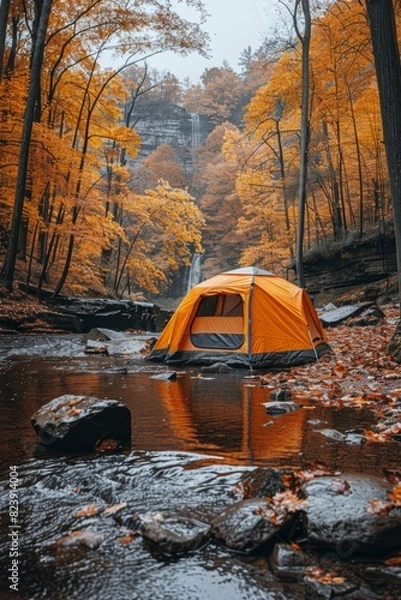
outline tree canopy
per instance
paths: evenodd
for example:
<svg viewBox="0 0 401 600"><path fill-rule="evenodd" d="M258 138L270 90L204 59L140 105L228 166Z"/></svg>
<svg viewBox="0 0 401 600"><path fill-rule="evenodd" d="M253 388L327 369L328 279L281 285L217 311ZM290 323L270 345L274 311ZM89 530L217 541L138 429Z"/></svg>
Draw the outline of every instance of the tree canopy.
<svg viewBox="0 0 401 600"><path fill-rule="evenodd" d="M53 0L44 39L38 88L33 95L32 126L27 155L27 173L23 179L20 223L13 217L28 96L34 73L34 51L44 2L25 3L12 0L1 2L0 19L0 237L3 280L11 245L16 245L18 282L59 293L66 286L71 291L121 294L161 290L203 245L205 276L241 264L253 264L289 276L296 253L297 226L300 217L299 194L302 89L302 39L293 34L264 40L258 49L245 48L240 57L238 73L227 64L206 70L197 86L180 82L169 70L161 74L147 69L146 56L172 49L185 55L193 50L205 53L205 36L199 26L179 17L166 2L151 0L79 0L75 2ZM301 249L306 253L328 253L342 244L392 230L392 203L385 156L379 98L366 5L356 0L338 0L312 7L309 60L308 167L305 183L305 228ZM192 166L183 163L178 150L166 139L145 156L134 115L145 105L149 115L157 115L167 103L205 117L212 132L200 147L192 149ZM199 11L200 23L204 15L202 1L186 0ZM291 11L301 5L299 1L286 3ZM400 22L400 5L395 5L395 21Z"/></svg>

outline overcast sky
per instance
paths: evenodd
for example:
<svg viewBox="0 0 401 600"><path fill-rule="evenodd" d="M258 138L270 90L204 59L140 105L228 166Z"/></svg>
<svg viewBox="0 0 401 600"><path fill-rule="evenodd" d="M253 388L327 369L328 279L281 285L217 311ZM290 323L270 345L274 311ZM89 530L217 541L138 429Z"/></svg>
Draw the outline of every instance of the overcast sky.
<svg viewBox="0 0 401 600"><path fill-rule="evenodd" d="M221 67L225 59L235 71L239 71L238 62L241 52L250 45L253 51L260 46L264 37L272 32L280 21L278 6L278 0L203 0L205 7L210 16L202 28L209 33L211 40L211 58L207 60L194 53L184 58L176 56L171 53L165 53L148 60L148 65L162 71L169 71L176 75L181 81L188 76L193 83L197 83L200 76L206 68ZM179 3L173 0L173 4L178 13L188 19L194 20L193 13L189 12Z"/></svg>

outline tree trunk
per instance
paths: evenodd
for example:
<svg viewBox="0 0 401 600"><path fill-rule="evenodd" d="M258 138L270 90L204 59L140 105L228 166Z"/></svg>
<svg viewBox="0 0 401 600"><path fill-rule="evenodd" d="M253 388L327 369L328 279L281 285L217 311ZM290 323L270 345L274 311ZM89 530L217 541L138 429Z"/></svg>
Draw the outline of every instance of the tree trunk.
<svg viewBox="0 0 401 600"><path fill-rule="evenodd" d="M301 124L300 159L299 193L298 204L298 223L297 228L296 261L297 277L298 285L303 288L305 287L305 280L303 260L303 250L305 223L306 190L307 180L308 155L309 141L309 87L310 83L309 70L310 41L311 35L311 20L309 0L297 0L296 7L301 2L305 20L304 33L298 36L302 44L302 91ZM296 21L296 12L294 16Z"/></svg>
<svg viewBox="0 0 401 600"><path fill-rule="evenodd" d="M399 292L401 289L401 143L401 69L397 39L394 10L392 0L367 0L367 6L380 100L384 138L392 203L397 255L397 261Z"/></svg>
<svg viewBox="0 0 401 600"><path fill-rule="evenodd" d="M40 88L40 83L44 48L52 0L43 0L42 8L35 45L33 49L33 55L29 89L25 110L21 144L19 156L19 161L15 196L9 243L6 255L2 276L2 282L10 292L11 292L14 278L16 259L18 251L18 240L21 226L25 195L25 187L28 169L29 154L32 131L35 109Z"/></svg>
<svg viewBox="0 0 401 600"><path fill-rule="evenodd" d="M4 63L5 45L7 29L10 0L1 0L0 9L0 81L2 80L4 71Z"/></svg>
<svg viewBox="0 0 401 600"><path fill-rule="evenodd" d="M395 19L394 6L392 0L366 0L367 11L369 21L379 94L383 129L384 143L386 154L392 203L396 247L398 278L398 292L400 296L401 286L401 142L401 69ZM389 351L397 361L401 363L401 320L389 346Z"/></svg>

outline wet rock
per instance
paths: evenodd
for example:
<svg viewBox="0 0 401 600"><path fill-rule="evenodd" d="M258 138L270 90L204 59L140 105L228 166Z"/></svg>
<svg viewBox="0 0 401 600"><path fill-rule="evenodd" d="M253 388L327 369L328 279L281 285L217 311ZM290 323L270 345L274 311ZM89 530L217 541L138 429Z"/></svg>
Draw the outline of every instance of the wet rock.
<svg viewBox="0 0 401 600"><path fill-rule="evenodd" d="M40 440L45 445L57 447L71 451L93 450L101 440L111 439L121 442L129 442L131 435L131 414L128 408L121 402L114 400L83 396L65 395L53 400L40 408L31 418L32 425Z"/></svg>
<svg viewBox="0 0 401 600"><path fill-rule="evenodd" d="M301 407L301 404L296 402L288 401L283 402L279 401L274 401L270 402L262 403L265 407L266 413L272 415L280 415L295 411Z"/></svg>
<svg viewBox="0 0 401 600"><path fill-rule="evenodd" d="M166 381L176 380L177 378L177 374L174 370L174 372L163 372L152 376L151 379L168 380Z"/></svg>
<svg viewBox="0 0 401 600"><path fill-rule="evenodd" d="M99 354L107 356L109 355L108 349L106 345L102 342L94 340L89 340L86 342L85 353L88 354Z"/></svg>
<svg viewBox="0 0 401 600"><path fill-rule="evenodd" d="M67 315L52 311L48 310L49 311L44 311L42 315L36 314L36 318L41 317L43 321L44 321L54 329L62 330L72 332L79 333L83 331L83 325L82 320L77 317L73 315Z"/></svg>
<svg viewBox="0 0 401 600"><path fill-rule="evenodd" d="M343 581L342 577L338 577L338 583L336 583L336 577L333 575L333 581L321 581L312 577L306 576L304 580L308 600L321 600L326 599L328 600L335 597L343 597L348 598L349 594L356 590L358 586L354 583ZM368 600L368 597L363 595L358 597L361 599ZM358 596L356 595L355 600Z"/></svg>
<svg viewBox="0 0 401 600"><path fill-rule="evenodd" d="M151 338L146 334L134 334L114 331L101 328L95 328L91 330L93 333L86 340L85 354L98 354L113 357L121 357L128 359L137 356L142 356L146 352ZM99 339L92 339L92 337L99 337Z"/></svg>
<svg viewBox="0 0 401 600"><path fill-rule="evenodd" d="M84 336L84 340L87 341L91 340L94 341L111 341L116 342L125 340L127 336L123 332L105 328L99 328L93 328Z"/></svg>
<svg viewBox="0 0 401 600"><path fill-rule="evenodd" d="M195 519L182 516L165 516L159 515L158 519L147 519L142 523L141 532L144 539L157 546L158 549L167 554L180 554L195 550L201 546L208 540L210 533L210 525Z"/></svg>
<svg viewBox="0 0 401 600"><path fill-rule="evenodd" d="M289 544L277 543L274 547L273 551L269 558L269 562L273 572L279 579L289 581L302 581L305 573L308 562L306 554L300 550L293 549Z"/></svg>
<svg viewBox="0 0 401 600"><path fill-rule="evenodd" d="M369 581L373 582L378 585L385 583L391 582L395 585L401 585L401 566L395 566L380 564L376 565L367 566L365 570L365 574L369 579Z"/></svg>
<svg viewBox="0 0 401 600"><path fill-rule="evenodd" d="M267 497L271 498L276 494L284 491L286 488L283 482L284 475L292 473L292 471L265 467L259 467L243 475L235 490L237 493L242 495L242 499L245 497Z"/></svg>
<svg viewBox="0 0 401 600"><path fill-rule="evenodd" d="M221 542L230 549L246 552L252 552L257 548L273 540L279 533L283 526L279 526L270 521L269 518L272 514L270 504L267 500L259 498L253 498L241 501L227 508L220 514L212 520L212 533L217 540Z"/></svg>
<svg viewBox="0 0 401 600"><path fill-rule="evenodd" d="M350 326L372 326L376 325L382 321L384 317L384 312L376 305L369 308L362 313L358 318L351 319L346 323Z"/></svg>
<svg viewBox="0 0 401 600"><path fill-rule="evenodd" d="M269 394L269 398L273 401L278 402L287 402L291 401L292 395L291 391L288 385L283 384L278 388L274 390Z"/></svg>
<svg viewBox="0 0 401 600"><path fill-rule="evenodd" d="M56 540L55 545L56 549L61 547L66 548L79 546L83 546L93 550L97 549L104 540L104 535L94 530L88 529L84 530L75 530Z"/></svg>
<svg viewBox="0 0 401 600"><path fill-rule="evenodd" d="M339 308L335 308L332 310L326 310L319 315L320 320L324 328L333 327L343 323L348 320L355 317L360 315L374 304L374 302L365 302L360 304L352 305L345 305Z"/></svg>
<svg viewBox="0 0 401 600"><path fill-rule="evenodd" d="M77 317L81 320L84 331L89 331L94 328L106 328L122 330L132 329L146 331L155 331L156 327L154 305L146 302L138 302L127 300L123 300L100 298L76 298L61 298L57 299L57 307L60 312Z"/></svg>
<svg viewBox="0 0 401 600"><path fill-rule="evenodd" d="M346 435L338 431L333 429L325 428L326 429L317 430L320 434L327 438L332 439L336 441L345 441L347 437Z"/></svg>
<svg viewBox="0 0 401 600"><path fill-rule="evenodd" d="M338 478L328 476L321 477L310 481L302 486L307 498L307 536L310 543L315 546L333 549L341 559L349 559L354 553L379 552L389 551L401 547L401 508L395 507L381 514L371 510L375 503L380 502L388 506L388 494L391 490L389 484L381 478L365 475L350 474L341 476L342 486Z"/></svg>
<svg viewBox="0 0 401 600"><path fill-rule="evenodd" d="M217 362L210 365L205 366L201 368L201 372L212 373L229 373L234 371L234 369L230 366L222 362Z"/></svg>

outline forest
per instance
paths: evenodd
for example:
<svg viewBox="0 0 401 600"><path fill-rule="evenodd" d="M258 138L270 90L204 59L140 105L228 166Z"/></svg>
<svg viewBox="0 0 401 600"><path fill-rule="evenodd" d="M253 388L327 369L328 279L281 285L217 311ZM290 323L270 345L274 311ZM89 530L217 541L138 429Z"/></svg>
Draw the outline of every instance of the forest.
<svg viewBox="0 0 401 600"><path fill-rule="evenodd" d="M207 37L201 26L180 18L167 3L151 0L34 0L2 0L0 7L0 259L2 284L33 288L40 299L42 293L143 298L167 292L182 267L190 263L193 252L204 254L204 271L209 277L226 268L254 265L292 278L297 234L303 80L303 16L293 8L293 26L254 49L243 49L237 71L228 64L205 70L198 84L179 80L172 72L148 69L146 58L169 49L186 56L192 51L205 52ZM383 137L378 89L365 2L339 0L313 3L309 61L308 148L308 171L306 183L304 254L327 254L346 243L392 232L392 208ZM185 169L171 145L164 143L141 159L141 140L133 114L140 106L170 103L207 118L212 128L204 144L194 149L192 169ZM200 0L185 0L199 11L200 24L204 13ZM396 21L401 20L401 5L395 4ZM14 259L9 251L13 243L18 250Z"/></svg>

